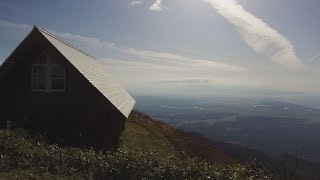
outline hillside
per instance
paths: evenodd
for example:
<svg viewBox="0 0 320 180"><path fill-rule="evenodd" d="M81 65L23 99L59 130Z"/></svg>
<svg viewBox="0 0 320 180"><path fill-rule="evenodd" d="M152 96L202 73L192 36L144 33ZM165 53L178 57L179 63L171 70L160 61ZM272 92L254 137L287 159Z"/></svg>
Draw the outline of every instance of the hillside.
<svg viewBox="0 0 320 180"><path fill-rule="evenodd" d="M5 130L0 130L0 178L15 179L145 179L214 179L218 178L225 179L271 179L272 175L258 162L244 163L241 164L235 159L216 148L205 139L193 134L185 133L165 124L151 119L147 116L140 113L133 112L128 120L126 124L126 128L122 136L119 149L107 152L97 151L93 149L74 147L64 147L60 145L50 144L44 136L35 135L31 135L22 130L9 131Z"/></svg>

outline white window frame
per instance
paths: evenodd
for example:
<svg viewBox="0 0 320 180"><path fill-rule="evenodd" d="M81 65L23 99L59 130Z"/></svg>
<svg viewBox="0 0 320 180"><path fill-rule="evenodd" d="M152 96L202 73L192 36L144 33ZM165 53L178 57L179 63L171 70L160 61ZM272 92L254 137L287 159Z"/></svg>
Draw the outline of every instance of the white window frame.
<svg viewBox="0 0 320 180"><path fill-rule="evenodd" d="M46 63L44 64L32 64L31 73L31 88L33 92L48 92L46 93L55 92L65 92L65 84L66 86L65 80L66 68L61 64L50 64L51 60L50 56L46 55ZM44 76L45 82L45 88L43 89L34 89L33 86L34 79L33 78L33 68L36 66L44 66L45 68L45 78ZM63 68L63 78L52 78L50 73L50 67L52 67L53 66L59 66ZM63 79L63 89L53 89L52 86L52 81L53 79L57 80L58 79Z"/></svg>

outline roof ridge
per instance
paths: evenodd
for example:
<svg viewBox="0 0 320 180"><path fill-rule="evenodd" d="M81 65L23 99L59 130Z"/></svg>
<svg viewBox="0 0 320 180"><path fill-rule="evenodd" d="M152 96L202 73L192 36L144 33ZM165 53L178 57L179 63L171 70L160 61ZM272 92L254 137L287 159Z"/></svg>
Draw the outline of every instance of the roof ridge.
<svg viewBox="0 0 320 180"><path fill-rule="evenodd" d="M77 48L69 43L68 43L61 38L57 36L52 33L51 33L43 28L38 27L40 26L34 25L34 28L38 29L38 30L43 32L44 33L45 33L50 36L54 38L68 46L76 50L89 57L95 59L93 60L98 60L95 57L82 50L78 48Z"/></svg>

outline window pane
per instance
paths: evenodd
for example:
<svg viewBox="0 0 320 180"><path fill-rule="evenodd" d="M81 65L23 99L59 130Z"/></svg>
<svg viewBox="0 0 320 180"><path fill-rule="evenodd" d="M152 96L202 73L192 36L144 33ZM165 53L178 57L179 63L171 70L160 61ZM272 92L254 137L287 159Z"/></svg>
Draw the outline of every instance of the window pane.
<svg viewBox="0 0 320 180"><path fill-rule="evenodd" d="M45 66L43 65L33 65L32 70L32 89L35 90L45 90Z"/></svg>
<svg viewBox="0 0 320 180"><path fill-rule="evenodd" d="M50 71L51 85L51 89L54 90L64 90L64 83L65 69L62 65L56 64L52 64L54 65L50 65Z"/></svg>
<svg viewBox="0 0 320 180"><path fill-rule="evenodd" d="M64 77L64 67L60 65L51 65L50 67L50 71L51 79L63 79Z"/></svg>
<svg viewBox="0 0 320 180"><path fill-rule="evenodd" d="M55 79L50 82L52 82L51 87L53 90L64 90L64 79Z"/></svg>

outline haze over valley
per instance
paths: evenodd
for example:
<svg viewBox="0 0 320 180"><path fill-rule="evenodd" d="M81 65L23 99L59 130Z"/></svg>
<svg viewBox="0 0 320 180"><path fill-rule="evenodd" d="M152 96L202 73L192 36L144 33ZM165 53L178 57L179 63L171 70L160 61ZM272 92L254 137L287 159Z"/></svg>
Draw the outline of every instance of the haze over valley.
<svg viewBox="0 0 320 180"><path fill-rule="evenodd" d="M136 109L149 115L154 118L165 122L185 131L198 133L214 141L224 141L249 147L266 153L271 156L279 156L280 154L287 153L294 155L298 149L304 148L304 154L303 158L315 162L320 162L320 143L317 139L320 135L320 109L287 102L279 99L251 98L224 97L198 98L171 98L142 96L138 96Z"/></svg>

